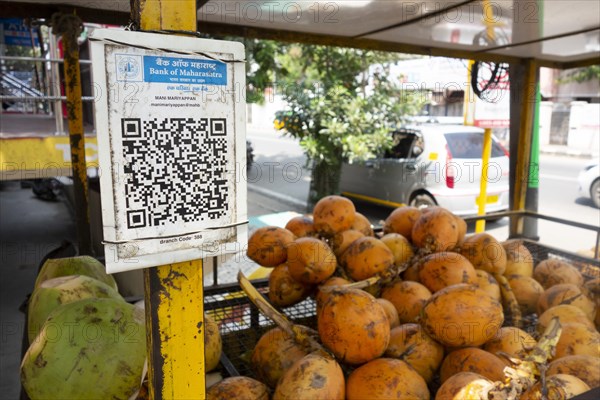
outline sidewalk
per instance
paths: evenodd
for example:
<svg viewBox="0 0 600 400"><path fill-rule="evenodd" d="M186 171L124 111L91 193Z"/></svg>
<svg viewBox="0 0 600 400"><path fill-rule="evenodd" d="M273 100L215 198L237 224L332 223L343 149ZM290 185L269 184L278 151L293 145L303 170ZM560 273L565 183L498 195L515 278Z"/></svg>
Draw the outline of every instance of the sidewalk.
<svg viewBox="0 0 600 400"><path fill-rule="evenodd" d="M540 153L545 154L558 156L562 156L573 157L590 159L599 157L600 149L576 149L570 148L566 145L540 145Z"/></svg>

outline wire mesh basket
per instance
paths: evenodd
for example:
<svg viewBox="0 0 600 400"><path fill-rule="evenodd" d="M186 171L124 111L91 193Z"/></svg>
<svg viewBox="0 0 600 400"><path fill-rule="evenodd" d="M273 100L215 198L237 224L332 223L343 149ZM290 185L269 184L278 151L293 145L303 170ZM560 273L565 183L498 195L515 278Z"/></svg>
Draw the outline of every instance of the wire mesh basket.
<svg viewBox="0 0 600 400"><path fill-rule="evenodd" d="M584 256L547 246L534 241L527 240L523 240L523 244L527 247L533 257L534 265L536 265L541 261L548 259L556 259L568 262L578 268L586 281L588 280L600 278L600 259L595 260Z"/></svg>
<svg viewBox="0 0 600 400"><path fill-rule="evenodd" d="M246 296L237 283L206 288L205 293L205 312L213 318L218 323L223 341L223 354L221 360L224 374L228 376L242 375L256 378L249 361L253 348L264 333L275 326L273 322L262 315ZM541 261L550 258L563 260L571 263L581 271L586 280L600 278L600 260L596 260L543 245L533 241L524 240L523 243L531 253L535 265ZM313 299L309 298L300 303L280 310L293 322L316 329L316 304ZM268 292L268 280L264 279L251 282L265 297ZM534 332L537 316L531 315L532 320L525 323L532 326Z"/></svg>
<svg viewBox="0 0 600 400"><path fill-rule="evenodd" d="M229 376L241 375L256 378L250 366L249 361L253 348L263 334L276 326L271 320L263 316L236 283L210 288L205 289L205 313L213 318L219 326L223 342L223 350L221 362L225 374ZM316 303L312 298L307 299L295 305L281 310L288 318L296 323L316 329ZM266 294L268 290L268 280L263 279L251 282L261 293Z"/></svg>

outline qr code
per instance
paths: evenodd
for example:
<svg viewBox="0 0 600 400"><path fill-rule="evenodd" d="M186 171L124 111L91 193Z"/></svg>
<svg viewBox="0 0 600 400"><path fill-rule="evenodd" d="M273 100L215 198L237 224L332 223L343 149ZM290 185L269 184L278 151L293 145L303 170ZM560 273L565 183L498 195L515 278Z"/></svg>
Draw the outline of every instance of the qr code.
<svg viewBox="0 0 600 400"><path fill-rule="evenodd" d="M122 118L121 123L124 164L123 168L127 219L127 227L131 229L203 221L224 216L229 208L229 188L226 177L227 149L227 124L225 118L154 118L150 119Z"/></svg>

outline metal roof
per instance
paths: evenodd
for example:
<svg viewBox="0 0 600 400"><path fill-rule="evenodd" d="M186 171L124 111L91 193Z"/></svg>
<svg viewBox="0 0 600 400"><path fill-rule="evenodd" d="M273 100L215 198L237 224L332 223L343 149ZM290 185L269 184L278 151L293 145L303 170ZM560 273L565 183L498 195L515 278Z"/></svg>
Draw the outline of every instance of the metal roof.
<svg viewBox="0 0 600 400"><path fill-rule="evenodd" d="M600 63L600 2L595 0L492 0L485 2L478 0L346 0L330 1L302 0L292 1L270 0L198 0L198 29L206 33L232 35L288 41L346 46L369 49L482 60L516 62L526 58L536 58L543 67L569 68ZM84 21L109 24L125 24L129 21L130 0L101 0L88 2L79 0L0 0L0 17L48 17L57 10L71 11L75 9ZM494 43L485 42L482 37L490 23L494 28ZM494 15L484 22L484 6Z"/></svg>

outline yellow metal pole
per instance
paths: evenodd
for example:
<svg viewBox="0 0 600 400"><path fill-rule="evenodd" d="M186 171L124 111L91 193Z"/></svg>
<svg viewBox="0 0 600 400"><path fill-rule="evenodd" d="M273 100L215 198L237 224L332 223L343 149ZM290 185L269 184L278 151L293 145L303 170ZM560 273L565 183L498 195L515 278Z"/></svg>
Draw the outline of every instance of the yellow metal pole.
<svg viewBox="0 0 600 400"><path fill-rule="evenodd" d="M482 162L480 184L480 193L477 201L478 207L478 211L477 215L481 216L485 214L485 207L487 203L487 177L491 152L492 138L492 128L485 128L484 133L482 156ZM493 7L491 5L489 0L482 0L484 20L486 27L486 34L489 41L493 43L495 39L495 34L494 27L496 24L494 21ZM480 233L485 231L485 220L477 220L475 230L476 233ZM470 64L471 68L474 64Z"/></svg>
<svg viewBox="0 0 600 400"><path fill-rule="evenodd" d="M88 199L88 193L87 172L85 156L85 144L81 94L82 96L79 56L79 48L77 40L82 31L82 21L75 15L58 13L53 15L52 22L53 33L62 37L64 53L65 88L67 100L68 125L71 150L71 162L75 207L75 214L79 253L83 255L90 255L92 251Z"/></svg>
<svg viewBox="0 0 600 400"><path fill-rule="evenodd" d="M487 36L491 41L495 41L495 33L494 28L496 24L493 11L494 9L488 0L482 0L483 13L484 19L484 23L486 26L486 32Z"/></svg>
<svg viewBox="0 0 600 400"><path fill-rule="evenodd" d="M134 0L135 4L131 11L137 15L133 15L133 20L138 22L139 27L142 31L157 30L163 30L196 31L197 27L197 13L195 0Z"/></svg>
<svg viewBox="0 0 600 400"><path fill-rule="evenodd" d="M480 192L477 203L478 203L478 216L485 215L485 207L487 203L487 178L492 142L492 128L485 128L484 133L482 156L482 170L480 182ZM476 233L484 232L485 228L485 220L477 220L475 230Z"/></svg>
<svg viewBox="0 0 600 400"><path fill-rule="evenodd" d="M148 370L150 399L205 399L205 382L203 288L202 260L194 261L160 266L144 270L145 299L148 357Z"/></svg>
<svg viewBox="0 0 600 400"><path fill-rule="evenodd" d="M525 78L523 87L515 87L510 90L520 90L519 97L521 100L521 114L517 157L516 166L514 188L514 210L519 211L524 211L526 202L526 192L528 184L532 137L533 130L532 129L536 94L535 90L537 70L536 62L532 58L525 61ZM523 234L523 217L517 217L516 222L516 226L511 231L518 236Z"/></svg>
<svg viewBox="0 0 600 400"><path fill-rule="evenodd" d="M473 109L474 105L474 99L472 98L473 92L470 82L471 82L471 71L475 62L474 60L468 60L467 77L467 84L465 88L463 112L463 122L465 126L473 125L473 121L474 111Z"/></svg>
<svg viewBox="0 0 600 400"><path fill-rule="evenodd" d="M202 260L195 261L166 265L145 269L144 273L149 383L150 398L158 400L167 399L205 399L205 382L203 284ZM196 31L196 0L135 0L132 9L132 18L142 30L163 30Z"/></svg>

